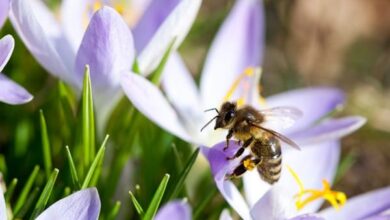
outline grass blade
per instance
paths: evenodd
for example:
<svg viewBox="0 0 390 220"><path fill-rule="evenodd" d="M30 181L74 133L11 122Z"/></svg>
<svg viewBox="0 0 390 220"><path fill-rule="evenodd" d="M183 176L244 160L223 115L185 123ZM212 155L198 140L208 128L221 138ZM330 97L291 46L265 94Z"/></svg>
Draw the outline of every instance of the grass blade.
<svg viewBox="0 0 390 220"><path fill-rule="evenodd" d="M106 219L109 220L113 220L117 219L118 214L121 206L121 202L119 201L117 201L114 206L109 213Z"/></svg>
<svg viewBox="0 0 390 220"><path fill-rule="evenodd" d="M82 141L84 152L83 150L84 156L84 167L87 168L91 162L95 155L95 125L94 120L93 101L92 88L91 83L89 66L86 65L83 85L82 100Z"/></svg>
<svg viewBox="0 0 390 220"><path fill-rule="evenodd" d="M9 203L11 198L12 198L13 195L18 181L18 179L14 178L9 185L6 192L4 196L5 198L6 203Z"/></svg>
<svg viewBox="0 0 390 220"><path fill-rule="evenodd" d="M42 192L37 202L33 212L30 218L30 219L34 219L44 210L47 203L49 199L51 194L58 175L59 171L58 169L54 169L51 175Z"/></svg>
<svg viewBox="0 0 390 220"><path fill-rule="evenodd" d="M164 54L164 55L158 66L155 71L151 74L150 79L150 81L154 84L159 85L161 77L162 74L169 57L171 53L174 43L176 39L173 39L169 46Z"/></svg>
<svg viewBox="0 0 390 220"><path fill-rule="evenodd" d="M81 186L79 181L77 172L72 156L70 150L68 146L64 147L66 148L67 157L69 162L70 169L72 181L75 189L78 190L79 190Z"/></svg>
<svg viewBox="0 0 390 220"><path fill-rule="evenodd" d="M152 220L154 217L158 209L163 196L165 191L170 177L169 174L165 174L165 175L160 184L154 195L152 200L144 216L143 220Z"/></svg>
<svg viewBox="0 0 390 220"><path fill-rule="evenodd" d="M173 187L167 194L168 201L176 197L182 188L187 177L192 167L193 166L200 151L200 148L197 148L191 156L188 161L186 165L182 171L177 179L177 181L172 185Z"/></svg>
<svg viewBox="0 0 390 220"><path fill-rule="evenodd" d="M92 163L88 172L84 180L82 187L82 189L84 189L88 187L95 172L96 171L100 160L104 160L103 159L105 148L105 146L109 137L109 135L106 135L106 136L95 158Z"/></svg>
<svg viewBox="0 0 390 220"><path fill-rule="evenodd" d="M26 200L27 196L28 196L37 176L39 172L39 167L40 166L36 165L33 170L24 187L23 188L21 193L17 200L14 210L14 213L18 213L22 207Z"/></svg>
<svg viewBox="0 0 390 220"><path fill-rule="evenodd" d="M49 178L51 170L52 170L52 163L51 159L50 144L47 129L46 121L44 115L43 110L40 110L40 121L41 131L42 147L44 163L44 166L47 180Z"/></svg>
<svg viewBox="0 0 390 220"><path fill-rule="evenodd" d="M142 218L144 214L144 211L142 207L135 197L133 193L130 191L129 190L129 194L135 208L137 212L140 216Z"/></svg>

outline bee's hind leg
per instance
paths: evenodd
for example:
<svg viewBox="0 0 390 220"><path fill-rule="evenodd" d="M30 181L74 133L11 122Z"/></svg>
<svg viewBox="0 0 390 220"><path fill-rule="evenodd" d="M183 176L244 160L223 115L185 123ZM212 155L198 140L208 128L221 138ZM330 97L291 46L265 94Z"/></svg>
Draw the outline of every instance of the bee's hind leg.
<svg viewBox="0 0 390 220"><path fill-rule="evenodd" d="M253 170L260 162L261 164L261 159L257 158L255 158L251 155L247 155L249 156L244 157L239 165L234 169L232 173L226 175L225 180L239 177L249 170Z"/></svg>

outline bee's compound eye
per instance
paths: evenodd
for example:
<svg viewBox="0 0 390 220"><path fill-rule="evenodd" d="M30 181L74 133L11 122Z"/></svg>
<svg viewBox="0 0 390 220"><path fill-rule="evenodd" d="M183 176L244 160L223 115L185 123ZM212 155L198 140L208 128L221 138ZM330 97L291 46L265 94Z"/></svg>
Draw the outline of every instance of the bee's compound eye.
<svg viewBox="0 0 390 220"><path fill-rule="evenodd" d="M231 120L235 115L235 112L232 110L231 110L227 112L224 118L225 121L227 122Z"/></svg>

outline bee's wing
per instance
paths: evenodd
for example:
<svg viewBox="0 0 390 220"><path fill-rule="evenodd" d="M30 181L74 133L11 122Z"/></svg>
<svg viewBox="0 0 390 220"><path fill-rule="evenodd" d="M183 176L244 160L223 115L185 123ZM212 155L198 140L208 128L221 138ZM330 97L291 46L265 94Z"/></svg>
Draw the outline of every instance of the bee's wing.
<svg viewBox="0 0 390 220"><path fill-rule="evenodd" d="M264 117L264 121L262 125L268 128L277 129L285 129L291 127L298 119L302 117L303 113L298 109L293 107L289 107L285 106L286 107L278 107L260 110L259 111Z"/></svg>
<svg viewBox="0 0 390 220"><path fill-rule="evenodd" d="M287 137L273 130L265 128L259 125L250 123L252 124L250 125L258 128L273 135L280 140L285 143L298 150L300 150L300 147L293 141Z"/></svg>

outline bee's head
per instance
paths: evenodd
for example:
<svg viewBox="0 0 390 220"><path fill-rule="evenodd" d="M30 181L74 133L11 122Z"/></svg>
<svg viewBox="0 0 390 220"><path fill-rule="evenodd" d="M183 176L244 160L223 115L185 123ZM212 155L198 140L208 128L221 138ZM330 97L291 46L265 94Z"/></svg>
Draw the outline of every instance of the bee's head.
<svg viewBox="0 0 390 220"><path fill-rule="evenodd" d="M233 102L226 102L222 104L222 105L219 112L214 129L223 128L227 128L233 125L233 122L236 116L237 105Z"/></svg>

